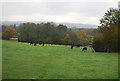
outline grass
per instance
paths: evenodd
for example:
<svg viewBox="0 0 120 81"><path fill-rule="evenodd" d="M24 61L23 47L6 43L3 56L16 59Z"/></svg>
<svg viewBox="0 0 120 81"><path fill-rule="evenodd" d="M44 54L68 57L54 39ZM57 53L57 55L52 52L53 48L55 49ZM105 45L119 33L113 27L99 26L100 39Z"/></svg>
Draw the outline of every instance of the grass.
<svg viewBox="0 0 120 81"><path fill-rule="evenodd" d="M2 78L2 40L0 40L0 81Z"/></svg>
<svg viewBox="0 0 120 81"><path fill-rule="evenodd" d="M40 45L34 46L27 43L22 43L14 41L9 41L3 40L3 45L2 50L3 54L2 57L3 69L2 78L5 79L32 79L30 78L37 79L117 79L118 77L118 54L116 53L95 53L89 48L88 47L88 51L81 51L83 47L77 48L76 47L71 50L69 46L49 45L45 44L44 48L42 45Z"/></svg>

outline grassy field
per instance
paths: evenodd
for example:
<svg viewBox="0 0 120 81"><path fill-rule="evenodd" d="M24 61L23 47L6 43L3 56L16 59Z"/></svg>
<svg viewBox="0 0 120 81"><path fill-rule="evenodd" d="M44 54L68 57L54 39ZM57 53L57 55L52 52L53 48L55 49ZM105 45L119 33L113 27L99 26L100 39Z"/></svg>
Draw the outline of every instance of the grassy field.
<svg viewBox="0 0 120 81"><path fill-rule="evenodd" d="M0 81L2 78L2 40L0 40Z"/></svg>
<svg viewBox="0 0 120 81"><path fill-rule="evenodd" d="M117 79L118 77L118 54L116 53L96 53L92 52L90 48L88 48L88 51L81 51L83 47L77 48L76 47L71 50L69 46L49 45L45 44L44 48L42 45L40 45L34 46L27 43L22 43L14 41L5 41L4 39L3 43L2 56L3 70L2 78L5 79L32 79L30 78L37 79Z"/></svg>

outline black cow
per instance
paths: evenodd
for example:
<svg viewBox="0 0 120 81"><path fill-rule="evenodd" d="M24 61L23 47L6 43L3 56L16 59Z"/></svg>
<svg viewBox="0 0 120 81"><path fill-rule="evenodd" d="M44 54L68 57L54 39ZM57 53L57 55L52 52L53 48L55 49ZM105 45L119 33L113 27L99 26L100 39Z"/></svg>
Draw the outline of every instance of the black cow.
<svg viewBox="0 0 120 81"><path fill-rule="evenodd" d="M72 44L71 48L72 50L74 46Z"/></svg>
<svg viewBox="0 0 120 81"><path fill-rule="evenodd" d="M41 44L43 43L38 43Z"/></svg>
<svg viewBox="0 0 120 81"><path fill-rule="evenodd" d="M38 43L34 43L34 46L38 45L36 44Z"/></svg>
<svg viewBox="0 0 120 81"><path fill-rule="evenodd" d="M51 45L53 45L52 42Z"/></svg>
<svg viewBox="0 0 120 81"><path fill-rule="evenodd" d="M34 43L30 42L30 45Z"/></svg>
<svg viewBox="0 0 120 81"><path fill-rule="evenodd" d="M87 48L85 47L81 50L83 51L87 51Z"/></svg>
<svg viewBox="0 0 120 81"><path fill-rule="evenodd" d="M80 47L80 45L76 45L76 47Z"/></svg>

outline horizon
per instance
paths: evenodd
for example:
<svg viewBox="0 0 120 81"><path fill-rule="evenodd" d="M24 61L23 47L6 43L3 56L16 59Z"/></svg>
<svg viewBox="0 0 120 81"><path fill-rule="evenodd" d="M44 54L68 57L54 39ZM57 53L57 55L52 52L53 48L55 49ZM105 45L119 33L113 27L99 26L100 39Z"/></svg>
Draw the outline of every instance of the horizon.
<svg viewBox="0 0 120 81"><path fill-rule="evenodd" d="M52 22L57 24L58 23L73 23L71 22L59 22L47 21L0 21L1 22L22 22L35 23L43 23L41 22L45 23ZM84 24L82 23L72 22L75 24ZM96 25L94 24L86 24L89 25ZM97 24L96 26L98 26Z"/></svg>
<svg viewBox="0 0 120 81"><path fill-rule="evenodd" d="M98 28L99 25L89 24L75 23L63 22L52 22L55 23L56 25L61 24L65 25L69 28ZM2 23L0 25L12 25L16 24L18 26L23 23L36 23L34 24L45 23L51 22L53 21L35 21L31 22L27 21L1 21Z"/></svg>

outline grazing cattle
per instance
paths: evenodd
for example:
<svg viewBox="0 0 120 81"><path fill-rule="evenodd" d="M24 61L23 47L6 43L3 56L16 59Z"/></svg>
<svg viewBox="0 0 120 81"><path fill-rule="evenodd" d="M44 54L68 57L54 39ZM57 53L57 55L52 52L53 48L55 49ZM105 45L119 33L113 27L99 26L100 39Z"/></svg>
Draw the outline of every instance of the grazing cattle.
<svg viewBox="0 0 120 81"><path fill-rule="evenodd" d="M57 45L61 45L63 44L59 44Z"/></svg>
<svg viewBox="0 0 120 81"><path fill-rule="evenodd" d="M43 43L38 43L41 44Z"/></svg>
<svg viewBox="0 0 120 81"><path fill-rule="evenodd" d="M43 45L44 47L44 42Z"/></svg>
<svg viewBox="0 0 120 81"><path fill-rule="evenodd" d="M71 49L73 49L73 45L72 44Z"/></svg>
<svg viewBox="0 0 120 81"><path fill-rule="evenodd" d="M53 45L52 42L51 45Z"/></svg>
<svg viewBox="0 0 120 81"><path fill-rule="evenodd" d="M76 45L76 47L80 47L80 45Z"/></svg>
<svg viewBox="0 0 120 81"><path fill-rule="evenodd" d="M81 50L83 51L87 51L87 48L85 47Z"/></svg>
<svg viewBox="0 0 120 81"><path fill-rule="evenodd" d="M30 45L34 43L30 42Z"/></svg>
<svg viewBox="0 0 120 81"><path fill-rule="evenodd" d="M34 47L35 46L38 44L34 43Z"/></svg>

